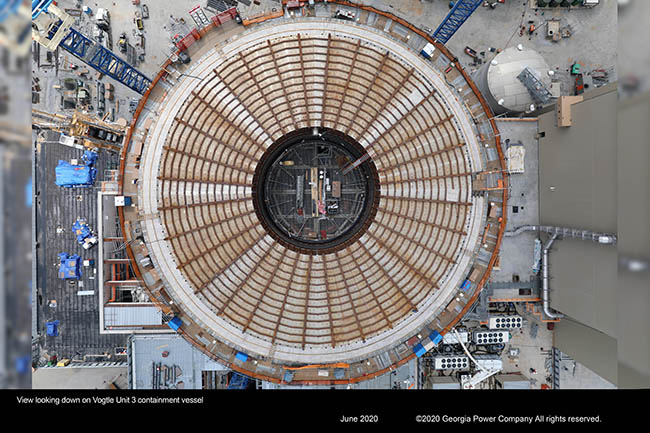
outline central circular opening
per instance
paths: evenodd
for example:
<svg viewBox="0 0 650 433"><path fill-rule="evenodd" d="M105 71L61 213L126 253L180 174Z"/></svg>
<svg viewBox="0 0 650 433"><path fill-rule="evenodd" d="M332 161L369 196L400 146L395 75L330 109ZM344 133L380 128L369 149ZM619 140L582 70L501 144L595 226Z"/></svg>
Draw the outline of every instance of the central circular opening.
<svg viewBox="0 0 650 433"><path fill-rule="evenodd" d="M289 248L302 252L326 254L341 249L358 239L372 222L379 202L379 183L376 167L363 147L346 134L328 128L304 128L285 135L275 142L263 155L256 169L253 181L253 195L255 210L263 225L274 238Z"/></svg>

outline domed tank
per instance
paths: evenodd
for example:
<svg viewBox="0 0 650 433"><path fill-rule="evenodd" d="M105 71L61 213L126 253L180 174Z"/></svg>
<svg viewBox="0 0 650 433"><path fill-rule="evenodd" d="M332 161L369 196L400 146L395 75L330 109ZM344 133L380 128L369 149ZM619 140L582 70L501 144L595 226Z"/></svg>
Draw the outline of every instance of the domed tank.
<svg viewBox="0 0 650 433"><path fill-rule="evenodd" d="M527 66L536 77L549 89L551 84L550 68L540 54L531 49L519 45L508 48L495 56L491 62L487 63L476 72L475 81L495 114L531 112L535 109L535 101L529 91L517 77Z"/></svg>

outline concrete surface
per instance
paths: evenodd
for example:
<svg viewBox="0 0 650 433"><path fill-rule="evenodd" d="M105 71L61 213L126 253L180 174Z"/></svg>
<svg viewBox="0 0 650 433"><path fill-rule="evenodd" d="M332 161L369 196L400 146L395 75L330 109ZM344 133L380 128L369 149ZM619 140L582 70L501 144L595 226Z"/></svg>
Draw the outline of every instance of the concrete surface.
<svg viewBox="0 0 650 433"><path fill-rule="evenodd" d="M573 62L579 61L585 70L596 68L612 68L612 82L616 79L617 47L617 0L601 0L600 5L594 8L576 9L558 8L554 10L538 10L530 8L528 0L509 0L504 4L500 4L494 9L487 7L479 7L450 40L446 45L458 57L461 64L471 70L476 68L469 66L473 59L464 53L464 47L469 46L478 52L486 51L485 62L489 62L496 53L490 53L489 48L503 49L520 44L538 51L562 81L565 93L569 82L568 69ZM449 11L448 1L424 0L381 0L364 2L378 8L391 11L405 17L417 25L435 30ZM572 29L572 36L556 42L547 39L545 22L552 18L560 19L562 27L569 25ZM527 30L532 20L537 28L531 37L526 31L523 35L518 34L522 24Z"/></svg>
<svg viewBox="0 0 650 433"><path fill-rule="evenodd" d="M67 367L55 367L38 369L32 373L32 389L110 389L110 384L113 383L120 389L128 389L127 374L127 366L113 367L77 367L69 366Z"/></svg>
<svg viewBox="0 0 650 433"><path fill-rule="evenodd" d="M617 389L616 385L606 380L582 364L574 360L566 354L562 353L559 367L560 389Z"/></svg>
<svg viewBox="0 0 650 433"><path fill-rule="evenodd" d="M551 381L547 380L551 374L551 370L547 368L547 359L552 348L552 332L548 330L545 323L541 323L536 317L524 312L522 308L518 308L519 313L525 320L524 326L519 330L515 330L511 331L511 340L504 350L502 357L504 369L503 373L512 373L519 372L525 377L531 380L531 388L536 389L540 389L542 384L551 385ZM519 349L519 356L510 358L509 353L511 348ZM531 333L531 328L536 325L537 326L536 333Z"/></svg>
<svg viewBox="0 0 650 433"><path fill-rule="evenodd" d="M509 121L498 121L497 125L501 135L502 146L505 154L507 146L506 141L510 140L510 144L522 143L525 150L524 173L515 173L510 175L509 201L506 230L511 231L523 225L539 225L539 200L538 191L539 175L538 142L536 138L537 122ZM527 281L536 276L533 271L534 255L534 241L537 236L535 232L525 232L515 237L504 237L502 242L500 268L492 272L490 281L497 282L513 281L513 275L519 276L519 281Z"/></svg>

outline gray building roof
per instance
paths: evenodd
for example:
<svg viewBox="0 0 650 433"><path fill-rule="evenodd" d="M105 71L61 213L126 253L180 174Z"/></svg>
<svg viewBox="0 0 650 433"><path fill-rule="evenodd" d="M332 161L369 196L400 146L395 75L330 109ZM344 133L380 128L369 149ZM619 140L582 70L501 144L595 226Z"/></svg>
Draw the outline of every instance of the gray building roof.
<svg viewBox="0 0 650 433"><path fill-rule="evenodd" d="M539 194L540 224L587 230L603 233L617 233L617 93L615 83L584 94L584 100L571 106L572 127L557 128L555 111L539 116ZM612 383L616 383L617 287L617 246L599 244L591 241L565 238L556 241L551 249L549 259L551 307L567 315L556 327L556 347L575 358Z"/></svg>
<svg viewBox="0 0 650 433"><path fill-rule="evenodd" d="M540 224L578 228L599 232L616 232L617 216L617 163L617 94L615 85L609 85L584 94L584 100L572 106L573 126L561 128L556 127L555 111L540 115L538 129L540 134L539 143L540 201Z"/></svg>
<svg viewBox="0 0 650 433"><path fill-rule="evenodd" d="M540 224L588 230L605 233L616 233L617 229L617 145L617 94L615 85L609 85L585 94L584 100L572 106L573 125L569 127L558 128L554 111L539 117ZM611 307L616 301L617 259L616 247L593 242L566 238L555 242L550 254L551 290L551 306L579 321L611 336L616 336L616 309Z"/></svg>
<svg viewBox="0 0 650 433"><path fill-rule="evenodd" d="M131 389L152 389L153 379L154 363L163 366L180 368L173 383L177 388L190 389L202 389L202 379L201 372L206 371L229 371L226 367L212 360L177 334L163 336L153 335L132 335L129 339L128 351L129 367L129 381Z"/></svg>
<svg viewBox="0 0 650 433"><path fill-rule="evenodd" d="M137 305L129 306L108 306L104 307L105 327L118 326L149 326L162 325L162 313L153 305Z"/></svg>

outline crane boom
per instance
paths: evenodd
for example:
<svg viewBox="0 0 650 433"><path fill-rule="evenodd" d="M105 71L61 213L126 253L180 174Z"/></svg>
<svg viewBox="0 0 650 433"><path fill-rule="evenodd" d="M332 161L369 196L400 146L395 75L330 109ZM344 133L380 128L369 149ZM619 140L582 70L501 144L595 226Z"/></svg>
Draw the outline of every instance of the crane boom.
<svg viewBox="0 0 650 433"><path fill-rule="evenodd" d="M34 27L32 31L32 38L52 52L59 47L63 48L96 70L114 79L141 94L145 92L151 83L149 78L100 44L73 28L74 18L63 11L49 0L32 0L32 16Z"/></svg>
<svg viewBox="0 0 650 433"><path fill-rule="evenodd" d="M432 35L437 41L445 45L453 35L471 15L484 0L460 0L456 2L451 10Z"/></svg>

